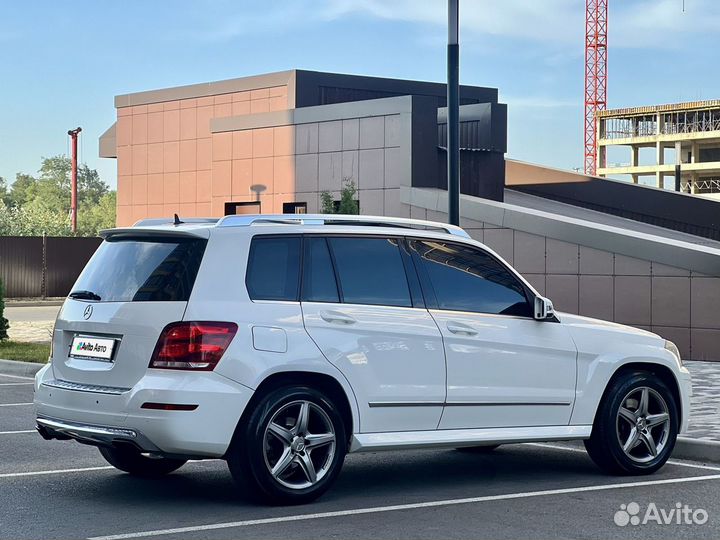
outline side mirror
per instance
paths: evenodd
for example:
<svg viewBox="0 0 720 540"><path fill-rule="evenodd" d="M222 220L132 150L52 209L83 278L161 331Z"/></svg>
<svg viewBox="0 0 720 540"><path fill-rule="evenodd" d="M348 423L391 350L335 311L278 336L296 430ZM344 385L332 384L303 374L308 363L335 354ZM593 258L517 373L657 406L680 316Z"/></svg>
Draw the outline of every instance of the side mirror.
<svg viewBox="0 0 720 540"><path fill-rule="evenodd" d="M534 302L534 318L537 320L544 320L550 318L554 316L554 310L552 302L548 298L537 296Z"/></svg>

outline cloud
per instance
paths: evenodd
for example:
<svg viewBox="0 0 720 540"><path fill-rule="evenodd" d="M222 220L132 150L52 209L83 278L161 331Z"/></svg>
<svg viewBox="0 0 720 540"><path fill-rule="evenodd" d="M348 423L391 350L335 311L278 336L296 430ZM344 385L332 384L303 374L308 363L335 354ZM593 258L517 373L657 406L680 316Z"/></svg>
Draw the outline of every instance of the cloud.
<svg viewBox="0 0 720 540"><path fill-rule="evenodd" d="M580 0L460 0L461 35L483 35L508 37L523 41L560 45L582 44L584 33L584 2ZM683 13L683 0L610 0L608 30L611 47L682 48L690 43L702 37L714 37L720 24L720 2L716 0L685 0L685 9ZM325 8L318 10L326 20L363 15L387 20L426 24L444 28L447 23L446 0L325 0Z"/></svg>

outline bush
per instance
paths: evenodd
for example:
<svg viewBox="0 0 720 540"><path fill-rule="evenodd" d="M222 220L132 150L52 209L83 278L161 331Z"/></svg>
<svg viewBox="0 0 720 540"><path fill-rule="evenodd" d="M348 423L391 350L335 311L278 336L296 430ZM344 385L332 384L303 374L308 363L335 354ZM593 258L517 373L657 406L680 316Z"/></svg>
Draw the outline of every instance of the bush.
<svg viewBox="0 0 720 540"><path fill-rule="evenodd" d="M359 214L359 202L355 197L357 193L357 189L354 182L351 178L344 178L340 201L334 201L330 192L326 191L321 192L321 211L325 214L334 214L355 215Z"/></svg>
<svg viewBox="0 0 720 540"><path fill-rule="evenodd" d="M9 324L8 320L4 316L4 287L1 279L0 282L0 341L8 340L8 334Z"/></svg>

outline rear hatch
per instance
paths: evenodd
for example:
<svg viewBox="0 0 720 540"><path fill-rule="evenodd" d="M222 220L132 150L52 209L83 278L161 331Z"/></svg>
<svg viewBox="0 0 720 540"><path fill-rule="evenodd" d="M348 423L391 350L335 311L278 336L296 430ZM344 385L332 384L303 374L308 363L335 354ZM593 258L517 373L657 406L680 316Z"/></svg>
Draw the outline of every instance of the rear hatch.
<svg viewBox="0 0 720 540"><path fill-rule="evenodd" d="M52 367L55 379L82 385L95 385L118 388L131 388L144 376L160 333L167 324L182 320L203 256L207 240L194 234L169 230L125 230L109 233L79 277L58 316L53 337Z"/></svg>

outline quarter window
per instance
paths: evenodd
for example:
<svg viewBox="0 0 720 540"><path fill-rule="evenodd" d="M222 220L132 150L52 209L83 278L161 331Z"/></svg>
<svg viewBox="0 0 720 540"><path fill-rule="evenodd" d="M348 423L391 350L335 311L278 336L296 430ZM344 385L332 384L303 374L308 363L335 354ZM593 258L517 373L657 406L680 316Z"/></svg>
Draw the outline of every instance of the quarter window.
<svg viewBox="0 0 720 540"><path fill-rule="evenodd" d="M397 239L387 238L343 237L329 237L328 242L332 252L339 280L343 303L349 303L408 307L412 306L406 275Z"/></svg>
<svg viewBox="0 0 720 540"><path fill-rule="evenodd" d="M413 249L421 261L434 291L439 309L532 317L532 311L522 284L505 266L489 254L470 246L432 241L412 241Z"/></svg>
<svg viewBox="0 0 720 540"><path fill-rule="evenodd" d="M246 283L250 298L254 300L281 300L298 301L300 245L300 237L282 236L284 237L255 237L252 241L249 256Z"/></svg>

